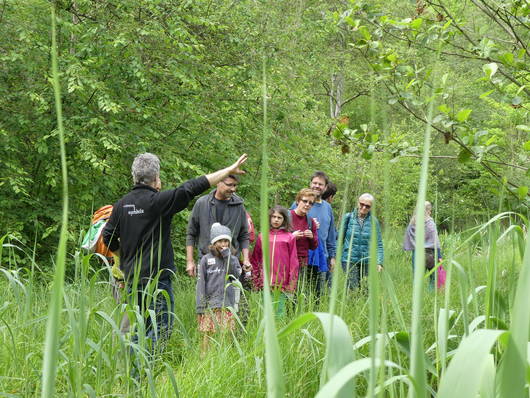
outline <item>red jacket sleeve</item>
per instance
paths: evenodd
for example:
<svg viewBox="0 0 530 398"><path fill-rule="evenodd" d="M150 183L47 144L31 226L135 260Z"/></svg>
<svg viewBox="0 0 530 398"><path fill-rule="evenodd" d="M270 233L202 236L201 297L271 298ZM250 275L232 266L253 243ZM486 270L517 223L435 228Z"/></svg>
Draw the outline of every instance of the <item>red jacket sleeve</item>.
<svg viewBox="0 0 530 398"><path fill-rule="evenodd" d="M262 251L262 238L261 234L257 238L256 244L250 258L250 260L252 267L252 276L253 284L256 289L263 289L262 260L263 256Z"/></svg>

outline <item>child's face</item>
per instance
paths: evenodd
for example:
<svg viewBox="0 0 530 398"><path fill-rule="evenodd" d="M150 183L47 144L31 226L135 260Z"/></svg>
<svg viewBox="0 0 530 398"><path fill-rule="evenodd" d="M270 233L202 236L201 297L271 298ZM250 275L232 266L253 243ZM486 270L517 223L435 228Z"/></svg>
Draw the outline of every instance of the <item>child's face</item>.
<svg viewBox="0 0 530 398"><path fill-rule="evenodd" d="M215 245L218 249L222 249L230 247L230 241L227 239L221 239L216 242L215 241Z"/></svg>
<svg viewBox="0 0 530 398"><path fill-rule="evenodd" d="M273 229L277 229L281 227L284 221L284 219L283 215L278 212L273 212L273 213L270 218L270 224Z"/></svg>

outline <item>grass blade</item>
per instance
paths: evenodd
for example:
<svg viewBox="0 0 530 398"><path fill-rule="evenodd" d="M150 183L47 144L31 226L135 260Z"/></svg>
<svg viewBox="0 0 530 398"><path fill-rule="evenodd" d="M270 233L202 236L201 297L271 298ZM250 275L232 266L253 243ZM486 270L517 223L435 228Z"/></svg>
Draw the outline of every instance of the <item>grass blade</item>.
<svg viewBox="0 0 530 398"><path fill-rule="evenodd" d="M513 306L509 340L507 348L502 358L498 374L497 386L500 396L513 397L521 397L525 396L525 386L528 366L527 357L527 349L529 333L530 317L530 308L528 305L528 298L530 294L530 239L527 239L525 254L519 277L515 298Z"/></svg>
<svg viewBox="0 0 530 398"><path fill-rule="evenodd" d="M268 207L268 155L267 146L268 136L267 113L267 91L266 68L266 60L264 56L263 63L263 131L262 162L260 214L263 253L264 283L263 289L265 334L264 332L267 385L267 395L270 397L283 397L285 393L285 386L283 376L282 361L279 344L276 331L275 320L270 289L269 282L269 230Z"/></svg>
<svg viewBox="0 0 530 398"><path fill-rule="evenodd" d="M55 11L55 4L52 3L51 11L52 43L52 49L51 53L52 63L52 73L57 122L59 132L61 163L63 187L63 201L62 218L59 244L57 250L54 279L51 299L49 308L45 342L42 375L42 397L51 397L55 396L55 380L57 372L57 365L59 346L60 314L61 313L63 296L68 218L68 194L67 177L66 158L64 142L64 132L62 118L61 96L57 60L56 20Z"/></svg>
<svg viewBox="0 0 530 398"><path fill-rule="evenodd" d="M337 396L343 387L355 377L359 374L373 367L373 362L371 358L365 358L352 362L344 367L331 378L319 391L315 398L328 398ZM390 361L385 361L383 362L376 358L375 362L375 366L378 367L382 365L389 367L401 368L400 366Z"/></svg>
<svg viewBox="0 0 530 398"><path fill-rule="evenodd" d="M423 156L420 176L419 189L417 197L416 208L415 265L413 288L412 316L411 335L411 362L410 373L415 381L414 386L416 387L409 390L409 397L426 397L426 392L425 359L423 349L423 333L421 323L421 316L423 300L423 289L425 253L424 249L425 243L425 201L426 197L428 168L430 148L431 125L429 122L425 131L424 140ZM428 120L431 120L432 114L433 102L431 101Z"/></svg>

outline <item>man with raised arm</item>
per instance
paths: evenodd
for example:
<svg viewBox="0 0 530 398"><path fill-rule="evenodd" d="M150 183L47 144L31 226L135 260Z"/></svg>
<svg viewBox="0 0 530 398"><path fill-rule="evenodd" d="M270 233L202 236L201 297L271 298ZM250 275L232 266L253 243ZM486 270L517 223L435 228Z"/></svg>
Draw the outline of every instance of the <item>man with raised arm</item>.
<svg viewBox="0 0 530 398"><path fill-rule="evenodd" d="M133 190L115 203L112 214L103 232L104 241L112 252L119 252L121 269L125 275L130 299L135 295L142 314L152 309L156 315L156 331L150 316L146 318L146 336L151 342L153 349L157 340L169 337L172 327L172 316L174 309L174 299L171 278L175 270L172 245L170 240L171 222L174 215L187 207L192 199L210 187L226 179L228 175L237 175L245 173L241 168L247 159L247 154L243 155L232 165L216 172L187 181L175 189L161 191L160 170L160 160L155 154L145 153L136 156L132 164ZM167 292L167 296L158 292L156 298L145 300L149 293L159 290ZM156 287L152 284L156 280ZM139 336L135 336L136 342Z"/></svg>

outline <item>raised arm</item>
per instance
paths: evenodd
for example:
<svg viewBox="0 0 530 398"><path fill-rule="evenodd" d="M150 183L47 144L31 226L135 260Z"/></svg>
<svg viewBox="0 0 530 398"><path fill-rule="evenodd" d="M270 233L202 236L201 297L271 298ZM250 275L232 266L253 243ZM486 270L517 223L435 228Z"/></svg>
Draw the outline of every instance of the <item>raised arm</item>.
<svg viewBox="0 0 530 398"><path fill-rule="evenodd" d="M243 154L235 163L230 166L207 175L206 176L211 186L215 185L231 174L235 174L240 175L246 172L240 168L246 161L248 157L247 154Z"/></svg>

